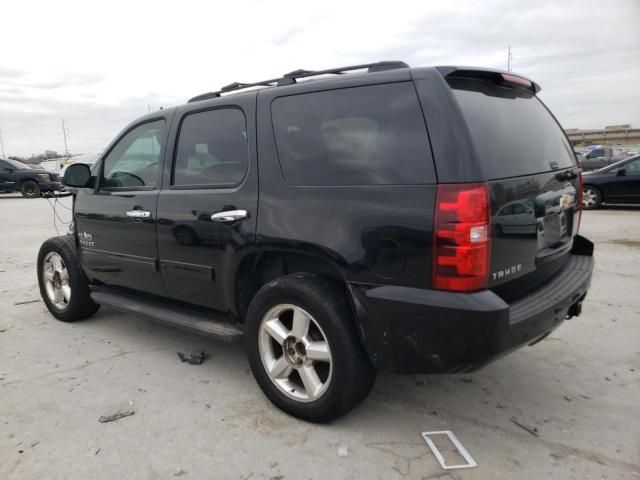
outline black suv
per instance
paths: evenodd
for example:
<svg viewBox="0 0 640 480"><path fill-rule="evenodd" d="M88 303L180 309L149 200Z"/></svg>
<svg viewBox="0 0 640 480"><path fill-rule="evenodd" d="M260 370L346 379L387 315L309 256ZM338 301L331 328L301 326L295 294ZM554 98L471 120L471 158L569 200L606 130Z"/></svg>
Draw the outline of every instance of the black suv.
<svg viewBox="0 0 640 480"><path fill-rule="evenodd" d="M54 192L62 189L62 185L58 174L40 168L27 165L19 161L13 160L6 160L0 159L0 191L8 192L19 191L25 198L35 198L40 196L42 192Z"/></svg>
<svg viewBox="0 0 640 480"><path fill-rule="evenodd" d="M86 165L69 166L63 182L75 190L73 235L50 239L42 245L37 263L42 296L53 316L68 322L93 314L101 303L148 315L165 323L229 341L244 336L250 365L258 384L271 401L286 412L311 421L328 421L349 411L367 395L380 368L404 372L457 372L473 370L516 348L538 342L568 318L579 315L593 273L592 243L577 234L581 217L580 178L573 151L557 121L536 96L538 85L512 73L455 67L410 68L400 61L320 71L297 70L279 78L250 84L236 83L193 99L185 105L152 113L133 122L118 136L91 170Z"/></svg>

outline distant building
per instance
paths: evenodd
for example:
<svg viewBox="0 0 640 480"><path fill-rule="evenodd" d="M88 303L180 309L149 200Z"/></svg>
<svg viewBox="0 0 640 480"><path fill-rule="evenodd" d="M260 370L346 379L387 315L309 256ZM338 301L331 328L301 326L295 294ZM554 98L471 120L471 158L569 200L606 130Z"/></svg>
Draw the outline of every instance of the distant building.
<svg viewBox="0 0 640 480"><path fill-rule="evenodd" d="M570 141L575 145L586 145L593 144L604 145L627 144L640 144L640 128L632 128L630 124L617 125L607 126L603 129L591 129L587 130L575 129L564 129Z"/></svg>

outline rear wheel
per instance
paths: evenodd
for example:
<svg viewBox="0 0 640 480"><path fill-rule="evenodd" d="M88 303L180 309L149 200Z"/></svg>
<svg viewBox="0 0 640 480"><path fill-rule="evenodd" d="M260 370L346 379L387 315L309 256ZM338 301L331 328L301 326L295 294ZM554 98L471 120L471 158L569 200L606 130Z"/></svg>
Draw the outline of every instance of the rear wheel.
<svg viewBox="0 0 640 480"><path fill-rule="evenodd" d="M583 205L584 209L589 210L598 208L602 202L602 196L600 192L597 188L590 186L584 186L583 191Z"/></svg>
<svg viewBox="0 0 640 480"><path fill-rule="evenodd" d="M375 378L375 372L358 339L351 312L344 291L330 281L310 274L293 274L275 280L262 287L251 302L246 319L246 347L252 371L259 385L267 397L282 410L297 417L314 422L327 422L344 415L362 401L372 388Z"/></svg>
<svg viewBox="0 0 640 480"><path fill-rule="evenodd" d="M41 192L39 186L35 181L27 180L21 184L21 188L20 190L23 197L28 198L35 198L39 197Z"/></svg>
<svg viewBox="0 0 640 480"><path fill-rule="evenodd" d="M44 242L40 249L38 257L38 278L41 295L50 313L58 319L64 321L73 321L82 319L91 315L100 307L91 300L89 292L88 283L77 259L73 237L69 235L61 237L54 237Z"/></svg>

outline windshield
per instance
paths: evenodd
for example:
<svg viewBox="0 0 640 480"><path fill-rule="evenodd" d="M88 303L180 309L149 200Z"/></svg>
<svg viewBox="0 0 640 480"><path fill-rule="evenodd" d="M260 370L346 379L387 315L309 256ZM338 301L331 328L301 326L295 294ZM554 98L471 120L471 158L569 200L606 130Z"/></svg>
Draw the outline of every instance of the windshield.
<svg viewBox="0 0 640 480"><path fill-rule="evenodd" d="M13 160L5 160L6 162L10 164L14 167L20 169L30 168L29 166L19 161Z"/></svg>

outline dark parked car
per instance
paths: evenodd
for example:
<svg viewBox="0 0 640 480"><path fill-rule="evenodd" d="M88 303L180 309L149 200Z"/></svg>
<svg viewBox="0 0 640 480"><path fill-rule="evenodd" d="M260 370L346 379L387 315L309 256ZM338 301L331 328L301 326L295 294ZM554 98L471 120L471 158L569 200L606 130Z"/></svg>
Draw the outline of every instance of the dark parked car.
<svg viewBox="0 0 640 480"><path fill-rule="evenodd" d="M47 171L41 168L32 168L34 167L15 160L6 160L0 159L0 191L10 192L15 191L19 191L24 197L31 198L39 197L42 192L54 192L62 189L62 185L58 174Z"/></svg>
<svg viewBox="0 0 640 480"><path fill-rule="evenodd" d="M401 372L457 372L473 370L518 347L537 343L567 319L579 315L593 273L592 243L577 234L581 212L578 166L564 131L536 95L540 86L513 73L458 67L410 68L402 62L385 62L323 71L298 70L272 80L250 84L237 83L197 97L185 105L152 113L133 122L115 139L91 170L85 165L71 165L65 173L65 185L75 188L73 235L53 238L42 244L37 263L41 294L52 315L63 321L74 321L95 313L101 303L148 315L165 323L224 340L244 339L251 369L262 390L274 404L290 414L312 421L328 421L346 413L368 395L379 369ZM501 218L500 237L492 234L493 216Z"/></svg>
<svg viewBox="0 0 640 480"><path fill-rule="evenodd" d="M583 205L585 209L596 209L603 203L634 204L640 204L640 154L623 160L604 168L595 171L587 172L582 175L583 183Z"/></svg>

